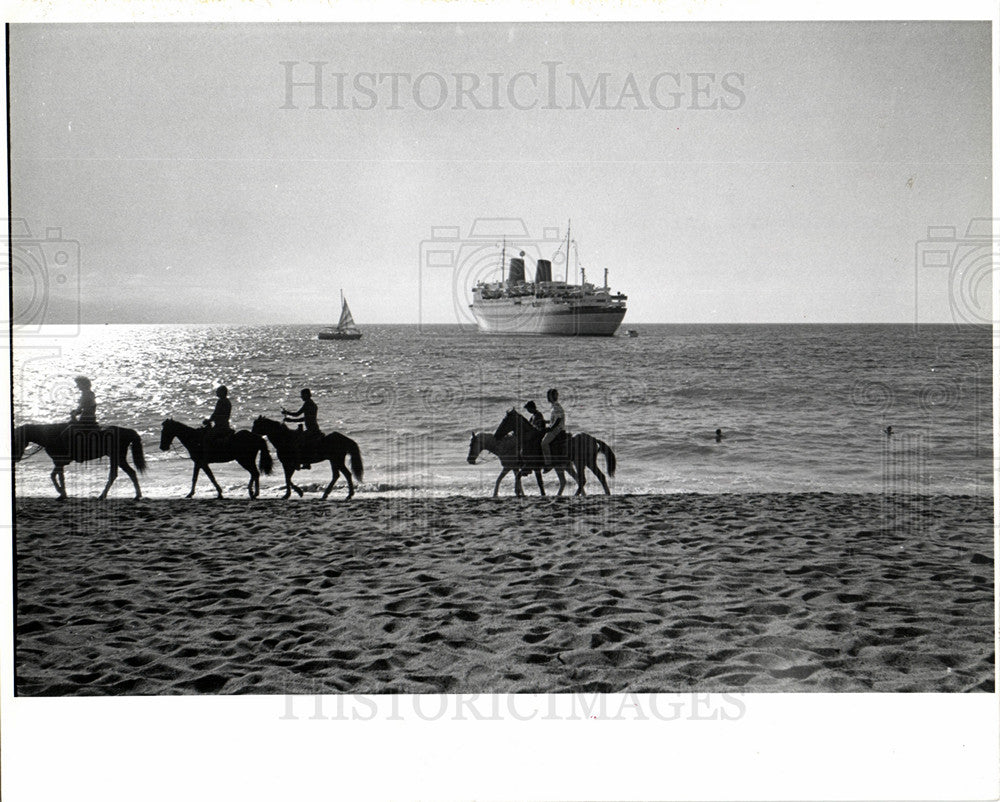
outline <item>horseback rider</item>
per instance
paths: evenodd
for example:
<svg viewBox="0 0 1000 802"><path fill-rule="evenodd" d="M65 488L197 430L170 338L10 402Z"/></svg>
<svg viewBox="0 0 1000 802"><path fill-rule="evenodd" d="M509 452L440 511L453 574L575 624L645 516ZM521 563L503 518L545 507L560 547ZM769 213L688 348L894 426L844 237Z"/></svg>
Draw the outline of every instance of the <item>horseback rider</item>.
<svg viewBox="0 0 1000 802"><path fill-rule="evenodd" d="M80 396L77 408L70 412L71 424L76 424L93 427L97 425L96 414L97 403L95 394L92 390L90 379L82 375L76 377L75 382L80 392Z"/></svg>
<svg viewBox="0 0 1000 802"><path fill-rule="evenodd" d="M209 418L204 421L205 425L211 427L209 431L219 439L235 433L230 424L230 419L232 408L231 402L228 398L228 389L224 385L218 387L215 392L217 399L214 409Z"/></svg>
<svg viewBox="0 0 1000 802"><path fill-rule="evenodd" d="M558 401L558 390L553 388L547 391L547 399L551 404L551 408L548 427L541 441L542 454L546 470L551 468L551 458L550 445L565 428L566 422L565 413Z"/></svg>
<svg viewBox="0 0 1000 802"><path fill-rule="evenodd" d="M228 398L228 388L223 385L217 388L215 392L217 399L212 415L203 421L204 429L203 443L206 451L210 449L235 433L230 424L230 417L233 406Z"/></svg>
<svg viewBox="0 0 1000 802"><path fill-rule="evenodd" d="M534 401L530 400L524 405L524 409L528 411L530 416L529 422L533 428L539 431L544 432L546 428L546 423L544 417L538 409Z"/></svg>
<svg viewBox="0 0 1000 802"><path fill-rule="evenodd" d="M298 459L303 469L311 469L311 464L303 460L304 456L308 454L309 447L321 438L322 434L317 422L318 407L311 397L311 390L302 388L300 395L303 403L298 411L292 412L285 409L281 410L284 422L301 423L305 425L305 431L297 438L296 445L298 452Z"/></svg>

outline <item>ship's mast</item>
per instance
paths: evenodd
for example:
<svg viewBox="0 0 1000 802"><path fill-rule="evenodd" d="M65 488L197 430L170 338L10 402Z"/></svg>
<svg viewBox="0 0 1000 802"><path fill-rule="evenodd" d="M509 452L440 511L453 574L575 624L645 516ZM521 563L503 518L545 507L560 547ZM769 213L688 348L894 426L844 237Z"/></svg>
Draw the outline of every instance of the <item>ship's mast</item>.
<svg viewBox="0 0 1000 802"><path fill-rule="evenodd" d="M501 286L505 280L505 238L503 238L501 268Z"/></svg>
<svg viewBox="0 0 1000 802"><path fill-rule="evenodd" d="M608 288L608 268L604 268L604 289L607 290Z"/></svg>
<svg viewBox="0 0 1000 802"><path fill-rule="evenodd" d="M566 257L564 269L564 283L568 284L568 267L570 259L570 241L571 221L569 219L567 229Z"/></svg>

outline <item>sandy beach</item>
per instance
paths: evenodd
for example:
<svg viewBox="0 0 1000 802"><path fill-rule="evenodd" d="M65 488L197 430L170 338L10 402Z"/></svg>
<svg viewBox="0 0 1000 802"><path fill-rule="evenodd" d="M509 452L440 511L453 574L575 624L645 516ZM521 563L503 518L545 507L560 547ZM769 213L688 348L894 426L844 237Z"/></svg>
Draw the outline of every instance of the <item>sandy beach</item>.
<svg viewBox="0 0 1000 802"><path fill-rule="evenodd" d="M628 496L575 498L357 499L351 502L211 500L18 500L16 506L16 688L19 695L311 693L797 691L994 691L992 504L982 497L817 494Z"/></svg>

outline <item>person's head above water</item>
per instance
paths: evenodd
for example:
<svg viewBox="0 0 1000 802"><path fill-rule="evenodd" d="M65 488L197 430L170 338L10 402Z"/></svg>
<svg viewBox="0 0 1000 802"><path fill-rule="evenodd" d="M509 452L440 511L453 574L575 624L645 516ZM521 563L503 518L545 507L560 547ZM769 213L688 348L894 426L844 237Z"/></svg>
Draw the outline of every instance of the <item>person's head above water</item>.
<svg viewBox="0 0 1000 802"><path fill-rule="evenodd" d="M311 397L311 393L310 389L305 388L301 390L300 395L302 399L308 399Z"/></svg>
<svg viewBox="0 0 1000 802"><path fill-rule="evenodd" d="M717 436L721 436L722 435L722 431L721 428L717 428L715 431L715 435Z"/></svg>
<svg viewBox="0 0 1000 802"><path fill-rule="evenodd" d="M91 381L86 377L81 375L76 377L75 380L76 385L82 389L87 389L88 391L91 387Z"/></svg>
<svg viewBox="0 0 1000 802"><path fill-rule="evenodd" d="M558 390L554 388L547 390L547 400L550 402L558 402Z"/></svg>
<svg viewBox="0 0 1000 802"><path fill-rule="evenodd" d="M223 385L218 387L216 391L216 395L220 398L225 398L228 394L228 390L226 386Z"/></svg>

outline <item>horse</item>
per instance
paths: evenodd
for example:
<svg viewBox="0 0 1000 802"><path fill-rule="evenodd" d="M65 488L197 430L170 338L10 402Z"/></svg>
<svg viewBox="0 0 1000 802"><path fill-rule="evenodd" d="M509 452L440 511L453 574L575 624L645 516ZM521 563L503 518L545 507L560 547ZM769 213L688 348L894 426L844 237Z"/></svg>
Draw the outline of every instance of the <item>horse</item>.
<svg viewBox="0 0 1000 802"><path fill-rule="evenodd" d="M338 479L338 472L346 478L348 485L347 499L352 498L355 491L351 476L352 471L358 482L363 481L363 463L358 443L337 431L322 436L317 442L307 445L301 455L297 446L298 432L277 421L260 416L255 420L251 430L252 434L265 436L275 447L284 471L286 481L284 499L289 498L293 489L302 497L304 491L292 483L292 477L302 461L311 463L326 460L330 462L332 477L322 496L325 501ZM351 460L351 472L347 471L345 458L349 455Z"/></svg>
<svg viewBox="0 0 1000 802"><path fill-rule="evenodd" d="M585 495L585 468L589 468L600 481L606 495L611 495L604 473L598 468L596 460L598 453L604 454L609 475L614 477L616 468L616 458L611 448L604 442L586 433L580 433L568 438L566 445L566 460L575 466L578 485L576 495ZM495 432L494 437L499 439L513 433L518 443L518 452L523 465L533 467L542 464L541 441L543 433L531 426L530 422L515 409L511 408ZM553 463L560 461L561 455L557 452L552 454Z"/></svg>
<svg viewBox="0 0 1000 802"><path fill-rule="evenodd" d="M28 443L40 445L55 464L50 476L61 500L66 499L64 468L71 462L83 462L108 456L111 460L108 481L99 499L105 499L121 468L131 480L135 489L135 498L139 500L142 496L136 472L144 474L146 467L140 436L135 430L116 426L97 426L60 423L46 424L25 424L14 428L12 460L16 463L21 460ZM126 457L130 446L135 470L129 466Z"/></svg>
<svg viewBox="0 0 1000 802"><path fill-rule="evenodd" d="M517 439L511 435L498 440L492 434L473 432L467 461L471 464L475 464L482 451L486 450L496 455L501 460L502 470L496 481L493 496L497 497L501 481L511 470L515 469L515 495L525 496L520 478L534 471L541 495L546 495L539 467L531 469L523 467L523 460L519 457ZM576 474L571 464L554 466L560 481L558 495L562 495L566 484L564 468L576 479Z"/></svg>
<svg viewBox="0 0 1000 802"><path fill-rule="evenodd" d="M162 423L160 443L160 451L167 451L176 437L185 448L191 460L195 462L191 489L185 498L190 498L194 495L199 473L203 470L216 489L219 498L223 497L222 490L209 467L209 462L222 463L235 461L251 474L247 487L250 499L259 497L259 484L260 474L271 475L273 463L266 441L261 437L246 430L237 431L230 437L210 445L207 456L204 440L207 429L195 428L169 418ZM259 471L255 462L259 452Z"/></svg>

